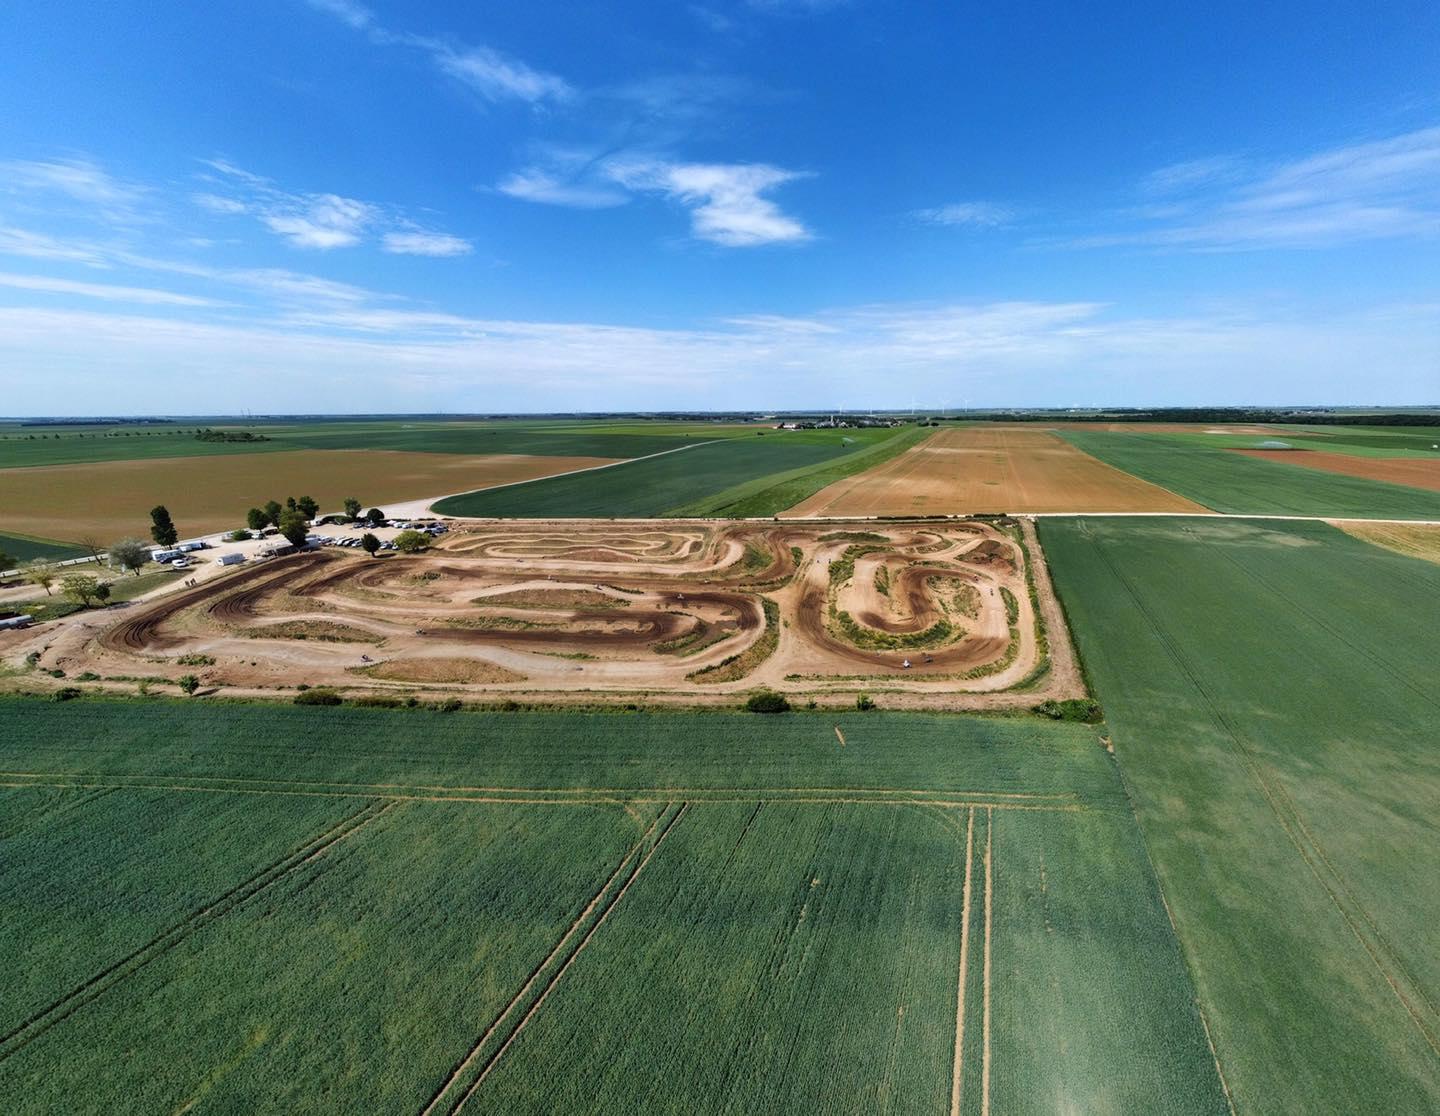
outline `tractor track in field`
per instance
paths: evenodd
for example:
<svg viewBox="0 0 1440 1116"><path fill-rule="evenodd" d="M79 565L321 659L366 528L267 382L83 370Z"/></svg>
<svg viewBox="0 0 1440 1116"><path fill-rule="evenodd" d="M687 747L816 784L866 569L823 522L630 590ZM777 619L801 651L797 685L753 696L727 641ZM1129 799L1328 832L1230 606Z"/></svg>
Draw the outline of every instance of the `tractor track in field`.
<svg viewBox="0 0 1440 1116"><path fill-rule="evenodd" d="M501 1060L634 884L664 842L689 810L689 802L682 802L674 813L668 813L675 803L671 802L660 813L639 840L625 855L599 891L504 1009L421 1112L421 1116L427 1116L441 1109L449 1116L463 1109ZM584 931L574 948L540 990L538 995L503 1041L483 1063L472 1082L462 1088L453 1102L445 1104L446 1095L459 1087L466 1073L476 1065L486 1042L495 1035L505 1019L534 987L543 970L562 953L567 942L571 940L603 901L607 893L622 876L625 880ZM653 833L654 839L645 850L645 844ZM632 864L632 868L626 876L625 867Z"/></svg>
<svg viewBox="0 0 1440 1116"><path fill-rule="evenodd" d="M348 816L257 871L207 905L188 914L134 950L33 1014L0 1037L0 1063L4 1062L55 1025L153 962L196 932L236 910L294 872L307 865L393 808L394 803L369 801Z"/></svg>
<svg viewBox="0 0 1440 1116"><path fill-rule="evenodd" d="M455 1066L421 1112L421 1116L429 1116L447 1093L474 1063L486 1043L537 980L546 967L560 952L600 902L624 869L640 850L659 824L661 819L658 814L636 841L624 854L606 879L548 953L532 969L524 982L489 1026Z"/></svg>
<svg viewBox="0 0 1440 1116"><path fill-rule="evenodd" d="M1221 729L1241 767L1255 785L1285 835L1433 1052L1440 1058L1440 1040L1401 986L1401 978L1433 1014L1430 999L1383 937L1377 933L1374 944L1367 937L1349 906L1353 905L1361 920L1373 931L1375 923L1367 909L1354 898L1343 878L1336 872L1322 846L1314 838L1288 795L1265 776L1259 759L1244 740L1244 735L1230 720L1219 701L1210 693L1176 640L1120 570L1107 550L1082 523L1081 533L1137 609L1179 670L1184 674L1209 711L1213 723ZM1336 888L1344 892L1350 903L1343 901ZM1390 970L1398 969L1400 977Z"/></svg>
<svg viewBox="0 0 1440 1116"><path fill-rule="evenodd" d="M959 1116L963 1090L963 1060L965 1017L965 999L969 958L969 946L972 899L974 811L970 809L967 819L965 861L965 875L962 893L961 934L958 970L956 1020L950 1100L950 1116Z"/></svg>

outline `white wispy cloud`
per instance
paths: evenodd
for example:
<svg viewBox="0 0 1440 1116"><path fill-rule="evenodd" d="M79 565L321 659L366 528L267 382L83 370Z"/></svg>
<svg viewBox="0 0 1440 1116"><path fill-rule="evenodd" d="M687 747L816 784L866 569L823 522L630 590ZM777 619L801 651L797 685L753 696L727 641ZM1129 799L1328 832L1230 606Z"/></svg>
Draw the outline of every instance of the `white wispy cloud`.
<svg viewBox="0 0 1440 1116"><path fill-rule="evenodd" d="M568 100L575 95L574 87L557 75L535 69L522 61L485 46L467 46L428 36L403 35L390 38L425 51L439 70L489 101L496 102L513 99L531 103Z"/></svg>
<svg viewBox="0 0 1440 1116"><path fill-rule="evenodd" d="M469 254L474 248L467 240L448 234L411 230L385 233L382 239L382 247L387 253L433 257L454 257Z"/></svg>
<svg viewBox="0 0 1440 1116"><path fill-rule="evenodd" d="M1159 169L1141 182L1141 193L1163 199L1164 204L1139 209L1140 225L1096 233L1066 242L1076 246L1152 245L1208 251L1275 248L1312 249L1376 239L1435 236L1440 230L1440 126L1382 139L1335 147L1290 161L1262 165L1229 157L1197 160Z"/></svg>
<svg viewBox="0 0 1440 1116"><path fill-rule="evenodd" d="M206 307L220 305L215 300L163 290L119 285L91 283L44 276L0 273L0 287L52 294L73 295L102 300L154 305Z"/></svg>
<svg viewBox="0 0 1440 1116"><path fill-rule="evenodd" d="M653 329L600 323L491 320L417 309L335 305L240 322L68 309L0 307L0 365L47 369L47 375L28 377L6 398L19 413L72 413L94 392L96 368L127 377L133 407L202 411L244 406L259 393L285 410L328 409L339 387L357 409L550 410L560 398L567 409L886 406L912 394L931 404L967 396L975 405L1110 404L1129 398L1162 403L1344 401L1386 404L1421 401L1433 393L1433 358L1440 341L1440 316L1433 305L1382 306L1338 315L1329 308L1257 312L1251 307L1153 318L1090 302L995 302L928 306L870 305L798 317L761 315L687 329ZM1383 379L1365 374L1379 362L1387 369Z"/></svg>
<svg viewBox="0 0 1440 1116"><path fill-rule="evenodd" d="M0 254L37 259L75 262L97 267L108 266L105 248L90 243L65 240L13 226L0 226Z"/></svg>
<svg viewBox="0 0 1440 1116"><path fill-rule="evenodd" d="M694 237L733 248L778 243L792 243L811 239L812 233L799 221L783 213L773 201L764 196L768 191L807 175L763 164L709 164L670 162L659 160L614 161L603 168L608 178L632 191L659 194L689 209Z"/></svg>
<svg viewBox="0 0 1440 1116"><path fill-rule="evenodd" d="M378 235L380 248L389 253L439 257L464 255L473 249L469 241L452 234L422 228L397 208L331 193L302 193L283 189L270 180L222 159L201 160L220 176L211 176L215 189L191 195L199 207L220 216L249 215L256 217L264 227L296 248L325 251L356 246L372 234Z"/></svg>
<svg viewBox="0 0 1440 1116"><path fill-rule="evenodd" d="M12 194L41 194L58 195L92 211L94 215L113 221L131 220L136 216L137 207L148 191L141 185L119 180L93 161L83 158L58 158L54 159L0 161L0 190Z"/></svg>
<svg viewBox="0 0 1440 1116"><path fill-rule="evenodd" d="M309 6L336 19L353 30L365 33L376 46L403 47L417 50L427 55L438 71L490 102L517 100L532 104L548 101L566 101L577 95L575 89L559 75L547 72L487 45L466 44L450 37L391 30L380 25L371 9L352 0L304 0Z"/></svg>
<svg viewBox="0 0 1440 1116"><path fill-rule="evenodd" d="M269 212L260 219L271 231L283 237L296 247L324 250L352 246L359 243L363 233L376 217L375 209L363 202L331 194L319 194L296 199L290 212Z"/></svg>
<svg viewBox="0 0 1440 1116"><path fill-rule="evenodd" d="M362 30L370 26L374 21L373 12L368 8L351 0L305 0L310 7L335 18L355 30Z"/></svg>
<svg viewBox="0 0 1440 1116"><path fill-rule="evenodd" d="M628 195L611 185L581 180L566 180L558 174L539 167L530 167L513 173L497 184L496 189L507 196L531 202L583 209L607 208L625 204L629 199Z"/></svg>
<svg viewBox="0 0 1440 1116"><path fill-rule="evenodd" d="M916 210L914 216L921 221L938 225L954 227L995 228L1010 224L1015 219L1015 212L1010 206L984 201L969 201Z"/></svg>

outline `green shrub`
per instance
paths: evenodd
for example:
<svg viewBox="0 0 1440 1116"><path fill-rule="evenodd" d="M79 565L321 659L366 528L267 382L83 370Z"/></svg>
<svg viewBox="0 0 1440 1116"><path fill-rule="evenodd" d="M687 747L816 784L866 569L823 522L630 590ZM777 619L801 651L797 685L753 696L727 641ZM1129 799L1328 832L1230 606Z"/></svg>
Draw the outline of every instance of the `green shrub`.
<svg viewBox="0 0 1440 1116"><path fill-rule="evenodd" d="M54 692L53 696L53 700L57 702L64 702L80 698L82 695L82 691L75 687L65 687Z"/></svg>
<svg viewBox="0 0 1440 1116"><path fill-rule="evenodd" d="M749 712L764 714L785 713L791 711L791 706L786 697L782 694L769 690L762 690L754 693L747 699L746 708Z"/></svg>
<svg viewBox="0 0 1440 1116"><path fill-rule="evenodd" d="M441 712L446 713L451 713L460 711L463 707L463 702L456 698L451 698L437 704L436 708Z"/></svg>
<svg viewBox="0 0 1440 1116"><path fill-rule="evenodd" d="M321 688L304 690L295 696L294 703L298 705L331 706L338 706L343 703L340 695L332 690Z"/></svg>
<svg viewBox="0 0 1440 1116"><path fill-rule="evenodd" d="M404 704L401 698L383 695L363 695L352 700L351 704L360 707L393 708L400 708Z"/></svg>
<svg viewBox="0 0 1440 1116"><path fill-rule="evenodd" d="M1099 703L1091 699L1068 699L1063 701L1047 700L1032 708L1034 712L1054 720L1092 724L1098 723L1103 720L1103 712Z"/></svg>
<svg viewBox="0 0 1440 1116"><path fill-rule="evenodd" d="M866 712L874 710L876 705L872 698L868 694L862 693L857 696L855 704L857 711Z"/></svg>

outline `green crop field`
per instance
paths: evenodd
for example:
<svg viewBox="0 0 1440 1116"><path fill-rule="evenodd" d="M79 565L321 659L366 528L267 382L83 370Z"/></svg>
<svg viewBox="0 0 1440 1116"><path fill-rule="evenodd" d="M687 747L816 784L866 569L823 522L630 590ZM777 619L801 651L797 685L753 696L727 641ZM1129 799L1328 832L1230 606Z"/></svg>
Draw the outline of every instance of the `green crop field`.
<svg viewBox="0 0 1440 1116"><path fill-rule="evenodd" d="M471 493L439 501L434 507L439 514L531 518L562 517L654 517L672 515L731 515L733 507L766 508L749 514L770 514L791 505L799 475L814 472L812 492L822 486L829 470L842 467L853 454L859 469L877 461L866 452L883 443L893 443L897 452L909 444L904 430L877 429L750 432L745 438L729 438L662 456L589 472L550 478L496 490Z"/></svg>
<svg viewBox="0 0 1440 1116"><path fill-rule="evenodd" d="M0 1009L0 1103L7 1113L74 1111L736 1112L1225 1112L1225 1099L1127 797L1094 728L1033 720L860 713L837 716L494 714L9 698L0 702L0 959L14 990Z"/></svg>
<svg viewBox="0 0 1440 1116"><path fill-rule="evenodd" d="M0 533L0 553L7 554L13 559L23 562L38 558L58 560L72 559L84 556L86 552L81 548L73 544L27 536Z"/></svg>
<svg viewBox="0 0 1440 1116"><path fill-rule="evenodd" d="M1435 684L1440 654L1440 567L1371 546L1320 523L1089 520L1045 520L1040 528L1052 571L1113 734L1119 765L1129 785L1238 1112L1434 1112L1440 1109L1440 775L1440 694Z"/></svg>
<svg viewBox="0 0 1440 1116"><path fill-rule="evenodd" d="M1287 515L1411 519L1440 519L1440 493L1253 458L1224 449L1197 444L1183 436L1063 430L1060 436L1102 461L1215 510L1233 514Z"/></svg>
<svg viewBox="0 0 1440 1116"><path fill-rule="evenodd" d="M789 509L834 482L876 467L904 452L934 433L932 429L916 426L892 430L850 431L846 433L861 447L857 451L784 473L766 475L707 496L690 504L674 509L669 513L676 516L715 516L737 518L770 516Z"/></svg>
<svg viewBox="0 0 1440 1116"><path fill-rule="evenodd" d="M1254 434L1209 433L1202 430L1184 433L1166 433L1164 438L1196 445L1230 449L1254 449L1263 447L1266 442L1280 441L1302 450L1318 450L1374 458L1440 458L1435 446L1440 444L1440 431L1405 427L1383 428L1386 432L1347 427L1279 426L1272 433Z"/></svg>
<svg viewBox="0 0 1440 1116"><path fill-rule="evenodd" d="M26 428L0 425L0 468L269 452L303 449L370 449L462 454L519 454L537 456L639 457L714 439L753 436L755 427L712 423L516 419L454 421L395 418L383 420L345 420L278 423L188 420L185 426L110 426ZM196 439L195 430L208 424L220 430L248 431L268 440L250 442L213 442Z"/></svg>

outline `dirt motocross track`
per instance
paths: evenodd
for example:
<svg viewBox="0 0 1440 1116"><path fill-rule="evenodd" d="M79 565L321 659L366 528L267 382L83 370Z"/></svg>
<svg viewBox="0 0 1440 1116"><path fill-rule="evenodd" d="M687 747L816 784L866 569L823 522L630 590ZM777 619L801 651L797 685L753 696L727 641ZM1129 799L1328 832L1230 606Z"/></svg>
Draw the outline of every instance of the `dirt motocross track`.
<svg viewBox="0 0 1440 1116"><path fill-rule="evenodd" d="M245 693L308 686L429 696L438 693L597 703L638 696L683 702L720 702L764 685L837 705L860 692L903 696L889 705L943 708L1005 707L1084 693L1049 585L1031 525L1011 520L892 523L761 524L568 522L477 525L418 555L371 559L331 548L275 559L130 608L115 623L98 630L90 623L50 629L46 641L58 666L118 677L199 675L203 684ZM1040 601L1050 651L1042 653L1033 601ZM6 643L6 659L24 655L24 640ZM1006 694L1024 680L1024 694Z"/></svg>

